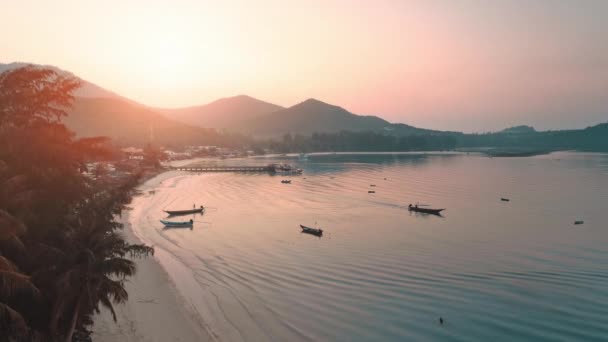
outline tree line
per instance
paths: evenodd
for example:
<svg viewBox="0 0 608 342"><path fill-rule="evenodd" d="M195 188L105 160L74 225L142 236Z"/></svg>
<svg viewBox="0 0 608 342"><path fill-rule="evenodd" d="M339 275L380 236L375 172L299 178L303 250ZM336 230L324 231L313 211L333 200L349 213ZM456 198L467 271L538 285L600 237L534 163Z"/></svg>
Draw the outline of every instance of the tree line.
<svg viewBox="0 0 608 342"><path fill-rule="evenodd" d="M136 174L120 179L105 177L88 177L84 172L87 162L109 159L106 138L77 139L60 121L74 100L72 93L81 85L74 77L59 74L53 70L28 66L0 74L0 341L85 341L90 339L87 328L92 322L92 318L101 306L108 308L115 318L113 304L127 301L128 295L124 286L125 279L135 273L135 265L131 257L153 254L153 248L126 242L120 234L121 224L115 219L128 203L140 176Z"/></svg>
<svg viewBox="0 0 608 342"><path fill-rule="evenodd" d="M506 132L475 134L468 134L456 132L439 132L404 135L394 135L386 132L368 131L355 132L351 131L344 131L333 133L315 133L309 136L297 134L286 134L280 139L259 140L251 143L252 148L257 151L270 150L277 153L289 153L328 152L332 151L341 152L357 151L366 152L374 151L381 152L414 151L443 151L461 149L478 148L519 149L551 151L570 149L584 151L608 151L608 123L579 130L568 130L539 132L535 131L515 134Z"/></svg>

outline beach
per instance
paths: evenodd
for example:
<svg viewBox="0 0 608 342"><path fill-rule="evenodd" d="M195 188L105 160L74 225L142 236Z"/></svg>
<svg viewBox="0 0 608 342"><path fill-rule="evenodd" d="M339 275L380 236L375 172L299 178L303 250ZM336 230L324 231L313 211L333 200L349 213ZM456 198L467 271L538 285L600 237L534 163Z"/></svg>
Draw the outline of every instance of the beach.
<svg viewBox="0 0 608 342"><path fill-rule="evenodd" d="M111 313L104 307L100 308L101 312L95 318L92 337L94 341L106 342L114 341L137 342L162 341L214 341L206 330L193 315L193 311L185 299L179 295L174 283L158 261L159 256L163 256L163 250L157 249L154 256L134 260L137 265L137 274L126 281L126 289L129 294L129 299L126 303L114 305L118 322L114 322ZM119 220L124 224L124 235L130 243L143 243L132 231L131 214L127 209ZM142 185L138 189L144 192L156 186L165 179L173 175L165 172L148 180Z"/></svg>

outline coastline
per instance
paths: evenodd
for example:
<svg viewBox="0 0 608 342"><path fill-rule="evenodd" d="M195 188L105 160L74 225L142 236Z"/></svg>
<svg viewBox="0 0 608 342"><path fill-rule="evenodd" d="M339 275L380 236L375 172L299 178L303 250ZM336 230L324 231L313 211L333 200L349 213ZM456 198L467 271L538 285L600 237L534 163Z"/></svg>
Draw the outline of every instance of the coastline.
<svg viewBox="0 0 608 342"><path fill-rule="evenodd" d="M126 303L114 305L117 321L113 321L112 316L108 309L100 306L100 313L95 316L94 323L91 328L93 341L107 342L114 341L140 342L149 341L210 341L214 340L188 309L189 305L185 299L181 297L169 275L161 265L156 255L145 258L134 259L137 266L137 271L135 275L127 280L125 286L130 298ZM144 243L136 235L131 224L131 211L125 210L119 220L124 225L123 234L130 243ZM175 176L170 172L163 172L145 178L142 184L138 185L137 190L144 191L156 187L162 180Z"/></svg>

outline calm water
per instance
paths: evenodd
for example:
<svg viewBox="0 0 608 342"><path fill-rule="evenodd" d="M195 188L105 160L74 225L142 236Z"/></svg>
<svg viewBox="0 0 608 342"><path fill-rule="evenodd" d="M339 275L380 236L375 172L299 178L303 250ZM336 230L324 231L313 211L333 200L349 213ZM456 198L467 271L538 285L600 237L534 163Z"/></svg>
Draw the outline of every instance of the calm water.
<svg viewBox="0 0 608 342"><path fill-rule="evenodd" d="M285 177L262 174L175 174L157 187L155 193L136 198L131 218L138 236L157 247L157 255L208 331L223 340L407 341L608 341L608 234L605 214L608 209L608 154L561 153L530 158L489 158L476 155L333 155L311 156L306 162L293 159L248 159L246 163L262 164L284 160L304 168L304 175L289 177L293 184L280 184ZM190 208L194 202L213 208L197 217L194 229L163 229L158 219L163 218L162 209ZM407 204L418 202L447 209L443 217L409 214ZM316 221L327 233L321 238L300 233L299 224L314 225ZM577 218L585 221L585 225L572 225ZM447 321L442 327L436 322L440 316ZM501 202L500 197L509 197L511 202Z"/></svg>

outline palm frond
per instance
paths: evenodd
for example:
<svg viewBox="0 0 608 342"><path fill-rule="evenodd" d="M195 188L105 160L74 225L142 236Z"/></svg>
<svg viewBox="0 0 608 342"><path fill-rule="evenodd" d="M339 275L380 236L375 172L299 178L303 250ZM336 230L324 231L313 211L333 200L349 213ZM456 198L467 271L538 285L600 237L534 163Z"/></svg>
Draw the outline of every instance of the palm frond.
<svg viewBox="0 0 608 342"><path fill-rule="evenodd" d="M26 340L29 330L28 326L23 316L6 304L1 302L0 303L0 330L6 338L10 341L14 340L19 341Z"/></svg>
<svg viewBox="0 0 608 342"><path fill-rule="evenodd" d="M16 208L25 207L29 204L33 202L38 195L39 197L40 191L32 190L25 190L23 191L15 192L13 196L11 196L9 203L9 208Z"/></svg>
<svg viewBox="0 0 608 342"><path fill-rule="evenodd" d="M100 296L100 303L110 311L112 315L114 322L118 321L117 320L116 312L115 311L111 301L107 295L108 294L104 294Z"/></svg>
<svg viewBox="0 0 608 342"><path fill-rule="evenodd" d="M143 244L133 244L124 247L127 253L129 253L131 257L143 257L151 255L154 255L154 248Z"/></svg>
<svg viewBox="0 0 608 342"><path fill-rule="evenodd" d="M10 194L19 192L25 190L27 185L27 176L23 175L16 175L9 178L2 183L2 188L4 192Z"/></svg>
<svg viewBox="0 0 608 342"><path fill-rule="evenodd" d="M37 297L41 294L37 287L32 284L28 276L18 272L14 271L0 270L0 299L12 297L18 293L28 293L33 296Z"/></svg>
<svg viewBox="0 0 608 342"><path fill-rule="evenodd" d="M32 256L33 259L43 260L47 263L51 261L56 261L66 257L66 252L56 247L43 243L37 243L33 249Z"/></svg>
<svg viewBox="0 0 608 342"><path fill-rule="evenodd" d="M21 233L25 232L26 228L24 224L19 220L6 211L1 209L0 210L0 241L9 239Z"/></svg>
<svg viewBox="0 0 608 342"><path fill-rule="evenodd" d="M125 278L134 274L136 270L136 266L134 262L130 260L123 258L112 258L103 261L99 266L99 270L105 275L114 276L121 278Z"/></svg>
<svg viewBox="0 0 608 342"><path fill-rule="evenodd" d="M121 281L112 280L107 277L102 283L100 291L110 298L114 303L125 303L128 299L128 293L124 287L124 283Z"/></svg>
<svg viewBox="0 0 608 342"><path fill-rule="evenodd" d="M17 269L15 265L10 260L5 257L0 255L0 270L9 271L16 271Z"/></svg>

